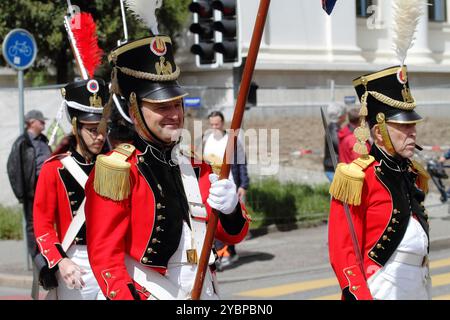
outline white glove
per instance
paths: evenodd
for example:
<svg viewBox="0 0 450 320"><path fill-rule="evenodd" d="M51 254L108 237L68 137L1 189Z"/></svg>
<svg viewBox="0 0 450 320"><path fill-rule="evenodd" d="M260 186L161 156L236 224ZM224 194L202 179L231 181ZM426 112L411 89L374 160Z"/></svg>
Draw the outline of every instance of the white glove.
<svg viewBox="0 0 450 320"><path fill-rule="evenodd" d="M225 214L231 214L235 209L238 203L238 196L236 190L236 186L234 182L228 179L219 180L219 177L215 174L210 174L209 178L211 185L209 192L209 196L207 202L211 207Z"/></svg>
<svg viewBox="0 0 450 320"><path fill-rule="evenodd" d="M87 271L83 269L68 258L65 258L58 263L59 271L63 280L64 280L65 284L68 289L75 289L79 290L86 286L82 278L82 275L87 273Z"/></svg>

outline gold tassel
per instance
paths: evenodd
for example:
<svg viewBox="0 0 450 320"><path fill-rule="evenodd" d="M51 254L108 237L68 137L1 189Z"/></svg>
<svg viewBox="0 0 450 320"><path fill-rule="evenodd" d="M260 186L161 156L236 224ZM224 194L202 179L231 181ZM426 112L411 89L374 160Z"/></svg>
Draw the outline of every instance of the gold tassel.
<svg viewBox="0 0 450 320"><path fill-rule="evenodd" d="M413 164L413 168L418 175L417 182L418 186L421 190L427 194L429 190L429 186L428 183L430 178L431 178L429 174L426 170L421 164L414 160L411 160L412 164Z"/></svg>
<svg viewBox="0 0 450 320"><path fill-rule="evenodd" d="M363 170L367 168L375 159L371 156L366 156L356 159L351 164L339 163L336 169L334 177L329 190L330 194L336 199L348 204L357 206L361 204L361 196L364 182L365 174Z"/></svg>
<svg viewBox="0 0 450 320"><path fill-rule="evenodd" d="M366 117L368 114L367 104L367 100L368 92L366 91L361 98L361 107L359 112L359 116L362 117Z"/></svg>
<svg viewBox="0 0 450 320"><path fill-rule="evenodd" d="M94 189L99 195L106 197L115 201L120 201L126 199L130 195L131 189L129 173L130 172L131 164L126 160L131 156L135 149L134 145L126 144L119 144L109 156L103 155L98 155L95 166Z"/></svg>

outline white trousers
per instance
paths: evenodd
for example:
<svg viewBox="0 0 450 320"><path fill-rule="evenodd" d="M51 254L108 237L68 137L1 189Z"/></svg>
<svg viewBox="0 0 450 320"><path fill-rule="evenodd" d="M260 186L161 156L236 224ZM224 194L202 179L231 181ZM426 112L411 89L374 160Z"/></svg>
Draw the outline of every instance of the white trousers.
<svg viewBox="0 0 450 320"><path fill-rule="evenodd" d="M72 245L65 254L76 264L86 271L87 273L82 275L82 278L86 286L80 290L67 288L67 287L59 271L56 272L56 276L58 281L58 287L50 291L46 299L49 300L95 300L98 294L101 294L100 289L93 273L89 263L86 245Z"/></svg>
<svg viewBox="0 0 450 320"><path fill-rule="evenodd" d="M368 284L373 298L377 300L431 300L431 279L428 266L416 266L389 260L384 267L380 269L372 276L368 280Z"/></svg>

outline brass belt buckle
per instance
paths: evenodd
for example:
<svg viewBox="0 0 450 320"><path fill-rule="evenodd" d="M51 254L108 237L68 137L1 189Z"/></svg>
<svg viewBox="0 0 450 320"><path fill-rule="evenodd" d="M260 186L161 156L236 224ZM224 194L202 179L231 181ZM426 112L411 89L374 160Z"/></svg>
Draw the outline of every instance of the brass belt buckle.
<svg viewBox="0 0 450 320"><path fill-rule="evenodd" d="M429 261L428 255L424 256L422 263L422 267L424 267L428 265Z"/></svg>
<svg viewBox="0 0 450 320"><path fill-rule="evenodd" d="M187 250L186 251L187 257L187 261L192 264L197 264L198 262L198 257L196 249L189 249Z"/></svg>

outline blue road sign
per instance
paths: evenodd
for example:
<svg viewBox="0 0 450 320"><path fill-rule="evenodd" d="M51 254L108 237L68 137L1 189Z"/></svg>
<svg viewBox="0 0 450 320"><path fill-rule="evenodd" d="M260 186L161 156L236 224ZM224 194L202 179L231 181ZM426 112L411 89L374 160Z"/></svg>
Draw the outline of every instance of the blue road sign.
<svg viewBox="0 0 450 320"><path fill-rule="evenodd" d="M37 52L37 48L35 40L32 34L26 30L22 29L13 29L6 36L2 46L3 48L3 55L8 64L12 67L18 70L24 70L30 67L33 63L36 57Z"/></svg>
<svg viewBox="0 0 450 320"><path fill-rule="evenodd" d="M200 108L201 106L201 98L199 97L185 97L184 100L184 106L187 108Z"/></svg>

